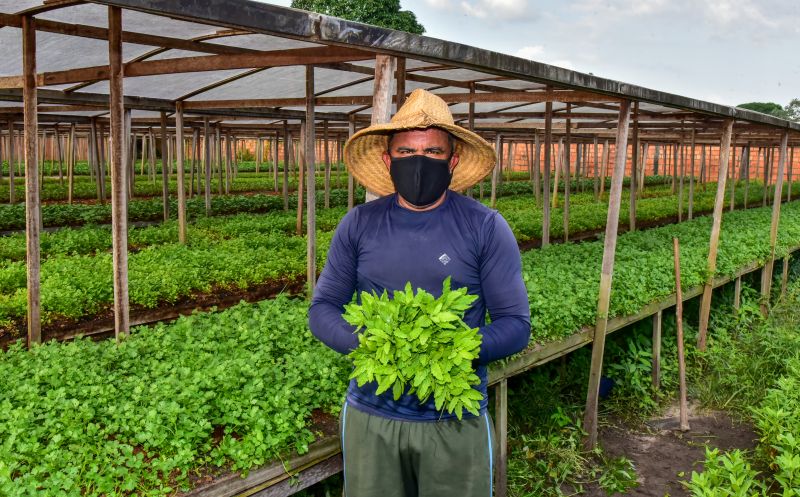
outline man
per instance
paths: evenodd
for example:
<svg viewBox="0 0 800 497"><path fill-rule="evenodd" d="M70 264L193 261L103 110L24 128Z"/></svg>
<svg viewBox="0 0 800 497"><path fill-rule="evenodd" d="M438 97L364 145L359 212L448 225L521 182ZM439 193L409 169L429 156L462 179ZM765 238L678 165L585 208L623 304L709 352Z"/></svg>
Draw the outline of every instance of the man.
<svg viewBox="0 0 800 497"><path fill-rule="evenodd" d="M342 319L343 305L350 302L354 293L402 289L407 282L438 296L448 275L453 288L465 287L478 298L463 318L468 325L481 328L482 342L476 371L482 382L477 388L483 395L479 417L464 411L462 421L435 409L433 396L423 405L415 395L404 394L395 402L391 390L377 396L375 382L358 387L352 379L341 415L345 497L486 497L492 494L493 442L491 422L487 413L487 363L524 350L530 337L529 308L516 239L504 219L495 211L454 191L469 188L493 170L497 157L488 142L455 124L446 102L425 90L415 90L389 123L371 126L353 135L344 148L345 163L353 176L370 190L385 196L352 209L338 225L309 310L310 329L323 343L344 354L359 346L355 328ZM487 309L492 323L484 325Z"/></svg>

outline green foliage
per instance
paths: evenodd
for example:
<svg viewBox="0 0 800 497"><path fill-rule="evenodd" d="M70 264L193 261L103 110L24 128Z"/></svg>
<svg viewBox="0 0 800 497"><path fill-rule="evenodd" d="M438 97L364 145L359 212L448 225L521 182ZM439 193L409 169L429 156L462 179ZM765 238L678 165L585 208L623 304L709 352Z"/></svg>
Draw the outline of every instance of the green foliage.
<svg viewBox="0 0 800 497"><path fill-rule="evenodd" d="M787 118L794 121L800 121L800 98L793 98L787 105L784 109L787 115Z"/></svg>
<svg viewBox="0 0 800 497"><path fill-rule="evenodd" d="M693 497L754 497L763 496L764 487L757 478L758 472L753 469L743 453L738 449L720 454L719 449L706 447L704 469L702 473L693 472L690 481L685 484Z"/></svg>
<svg viewBox="0 0 800 497"><path fill-rule="evenodd" d="M290 7L311 11L355 21L417 34L423 34L426 29L418 22L414 13L406 10L401 10L400 0L363 0L356 2L345 0L293 0Z"/></svg>
<svg viewBox="0 0 800 497"><path fill-rule="evenodd" d="M395 291L391 300L385 290L380 296L362 291L360 304L353 303L345 306L344 319L359 331L359 346L350 354L355 367L351 377L356 378L359 386L376 380L378 387L376 393L380 394L391 389L396 400L405 394L416 395L423 404L433 395L436 410L455 414L461 420L465 409L475 415L479 414L479 403L484 396L472 386L479 384L480 380L473 370L472 363L478 356L481 340L478 328L471 328L462 321L463 314L478 296L467 294L467 287L451 290L449 276L444 282L441 296L437 298L420 288L415 294L409 282L403 291Z"/></svg>
<svg viewBox="0 0 800 497"><path fill-rule="evenodd" d="M19 345L0 353L0 434L0 495L11 497L35 495L94 496L162 496L190 487L190 477L199 467L243 470L267 463L291 449L303 453L317 436L308 429L311 411L318 408L336 414L346 387L348 361L316 340L306 328L307 302L280 297L253 305L242 304L225 311L180 318L175 324L138 329L118 345L111 341L78 340L68 343L48 343L26 351Z"/></svg>
<svg viewBox="0 0 800 497"><path fill-rule="evenodd" d="M787 111L779 104L772 102L749 102L751 103L740 104L736 107L747 109L781 118L786 119L788 118Z"/></svg>

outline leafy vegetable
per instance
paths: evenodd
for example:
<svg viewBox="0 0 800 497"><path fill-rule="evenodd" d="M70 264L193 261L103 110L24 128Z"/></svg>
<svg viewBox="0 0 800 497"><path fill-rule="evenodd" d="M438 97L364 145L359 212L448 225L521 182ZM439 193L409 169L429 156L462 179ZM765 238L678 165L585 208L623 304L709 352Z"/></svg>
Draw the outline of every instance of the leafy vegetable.
<svg viewBox="0 0 800 497"><path fill-rule="evenodd" d="M391 300L385 290L380 296L365 292L361 293L361 304L346 304L343 318L363 332L359 335L359 345L350 355L356 366L350 378L356 378L359 386L376 380L379 394L391 390L396 401L405 393L415 394L423 404L433 395L436 409L455 414L461 420L465 409L477 416L483 395L472 387L481 381L472 368L472 361L478 357L481 340L478 328L471 328L462 321L463 314L477 297L467 294L467 287L451 290L449 276L443 283L442 295L438 298L421 289L414 293L409 282L403 291L395 291Z"/></svg>

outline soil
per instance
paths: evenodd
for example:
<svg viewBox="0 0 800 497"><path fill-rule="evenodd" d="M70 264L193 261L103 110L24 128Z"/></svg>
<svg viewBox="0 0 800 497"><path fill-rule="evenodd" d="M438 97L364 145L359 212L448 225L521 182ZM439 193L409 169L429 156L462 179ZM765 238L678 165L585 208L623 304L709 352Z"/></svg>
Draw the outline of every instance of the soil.
<svg viewBox="0 0 800 497"><path fill-rule="evenodd" d="M689 481L692 471L702 472L706 445L724 450L736 449L751 450L755 447L758 438L751 425L733 420L726 412L706 411L690 406L689 411L690 430L684 433L679 430L678 407L674 404L661 417L652 419L637 427L625 426L621 423L612 423L599 431L599 442L607 455L614 457L624 456L633 461L638 477L638 487L632 489L623 495L643 497L686 497L690 495L680 481ZM582 494L589 497L607 497L606 493L596 485Z"/></svg>

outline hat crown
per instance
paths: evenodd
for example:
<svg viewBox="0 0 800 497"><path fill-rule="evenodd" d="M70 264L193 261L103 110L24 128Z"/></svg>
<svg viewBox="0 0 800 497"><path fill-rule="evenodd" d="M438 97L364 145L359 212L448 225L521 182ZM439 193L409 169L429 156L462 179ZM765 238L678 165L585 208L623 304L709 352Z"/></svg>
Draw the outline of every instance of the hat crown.
<svg viewBox="0 0 800 497"><path fill-rule="evenodd" d="M436 95L422 89L417 89L412 92L404 104L391 119L391 123L401 124L405 127L427 127L445 124L450 125L454 125L454 120L450 111L449 107L445 101Z"/></svg>

